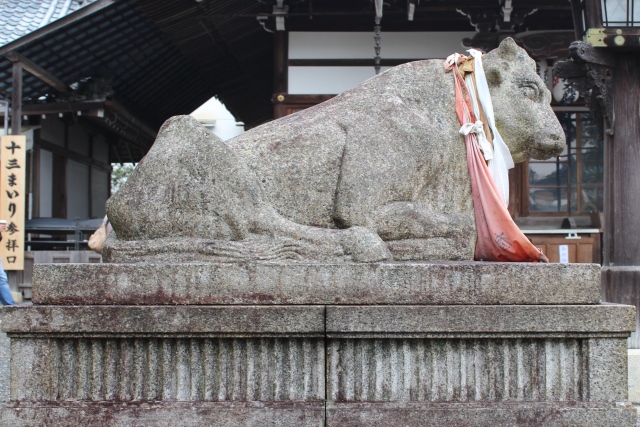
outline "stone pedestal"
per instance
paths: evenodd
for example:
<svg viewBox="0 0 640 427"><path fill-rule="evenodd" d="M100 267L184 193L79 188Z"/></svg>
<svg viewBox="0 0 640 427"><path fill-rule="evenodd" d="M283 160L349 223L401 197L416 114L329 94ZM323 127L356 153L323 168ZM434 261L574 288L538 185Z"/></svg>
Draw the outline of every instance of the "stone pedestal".
<svg viewBox="0 0 640 427"><path fill-rule="evenodd" d="M599 266L592 265L469 263L381 263L377 264L249 263L245 264L157 264L41 265L34 271L34 306L4 308L2 326L11 338L11 400L2 411L2 423L13 426L188 426L199 425L244 426L463 426L530 425L635 426L636 412L627 402L627 338L635 323L634 307L599 303Z"/></svg>

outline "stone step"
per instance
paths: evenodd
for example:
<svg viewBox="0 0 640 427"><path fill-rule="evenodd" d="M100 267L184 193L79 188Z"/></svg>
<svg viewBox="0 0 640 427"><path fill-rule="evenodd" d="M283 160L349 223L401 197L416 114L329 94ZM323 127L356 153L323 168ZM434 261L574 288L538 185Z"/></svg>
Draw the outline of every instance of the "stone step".
<svg viewBox="0 0 640 427"><path fill-rule="evenodd" d="M604 303L597 305L558 305L428 306L211 306L12 306L2 309L2 329L11 337L39 334L98 336L103 334L123 336L162 334L229 336L288 334L315 336L415 336L426 337L447 334L512 336L541 334L546 335L625 337L635 328L635 308L631 306Z"/></svg>
<svg viewBox="0 0 640 427"><path fill-rule="evenodd" d="M197 305L224 304L240 305L253 304L341 304L360 305L423 304L428 305L475 304L597 304L600 300L600 266L593 264L554 264L463 262L328 263L294 262L252 262L223 264L205 263L156 264L152 263L52 264L36 264L33 275L33 303L45 305L91 305L95 304L136 305L188 304Z"/></svg>

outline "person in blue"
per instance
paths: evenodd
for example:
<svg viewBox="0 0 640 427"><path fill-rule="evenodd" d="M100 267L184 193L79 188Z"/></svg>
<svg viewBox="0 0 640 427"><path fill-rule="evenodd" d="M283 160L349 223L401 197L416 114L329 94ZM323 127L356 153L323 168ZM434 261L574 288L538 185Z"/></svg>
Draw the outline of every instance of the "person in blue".
<svg viewBox="0 0 640 427"><path fill-rule="evenodd" d="M0 302L4 305L13 305L15 304L8 281L6 273L2 265L2 261L0 257ZM6 221L0 221L0 242L2 239L2 233L6 230L7 226Z"/></svg>

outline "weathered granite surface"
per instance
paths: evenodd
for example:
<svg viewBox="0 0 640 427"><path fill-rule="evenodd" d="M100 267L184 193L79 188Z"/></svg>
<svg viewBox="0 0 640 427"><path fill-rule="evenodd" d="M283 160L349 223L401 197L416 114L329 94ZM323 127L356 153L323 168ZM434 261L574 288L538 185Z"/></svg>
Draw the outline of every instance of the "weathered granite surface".
<svg viewBox="0 0 640 427"><path fill-rule="evenodd" d="M226 334L232 336L263 334L297 335L304 334L335 336L345 335L367 337L369 333L390 338L397 334L435 334L444 333L468 335L515 334L534 336L538 334L563 334L567 336L594 336L623 337L635 328L633 307L615 304L597 305L538 305L476 306L469 305L453 306L310 306L299 305L279 306L104 306L52 306L8 307L3 310L2 329L9 334L82 334L87 335L116 333L121 336L152 334L180 334L186 336Z"/></svg>
<svg viewBox="0 0 640 427"><path fill-rule="evenodd" d="M558 339L529 338L523 339L485 338L409 339L331 339L327 345L327 385L328 401L335 402L512 402L593 401L615 402L626 400L624 372L620 365L624 363L624 339L613 340L568 338Z"/></svg>
<svg viewBox="0 0 640 427"><path fill-rule="evenodd" d="M0 415L0 424L10 426L57 425L115 426L246 425L300 426L423 425L462 426L531 425L634 426L635 410L627 404L626 338L634 327L634 307L598 303L599 269L597 265L579 265L458 262L450 263L370 263L250 262L238 263L47 265L37 267L34 278L35 306L4 308L2 325L11 338L12 366L11 399Z"/></svg>
<svg viewBox="0 0 640 427"><path fill-rule="evenodd" d="M411 306L164 306L50 306L10 307L3 309L3 328L11 337L12 363L11 400L2 414L3 425L19 426L40 425L218 425L399 425L418 426L435 416L435 425L524 425L634 426L636 412L622 401L627 399L626 338L635 325L633 307L615 305Z"/></svg>
<svg viewBox="0 0 640 427"><path fill-rule="evenodd" d="M601 427L622 426L635 426L635 408L626 404L566 404L529 402L525 403L485 403L474 405L456 403L452 404L432 404L425 408L421 405L411 404L398 405L395 401L393 404L328 404L326 427L349 427L362 426L385 427L399 425L409 427L467 427L490 426L524 426L541 427L556 426L560 427L597 426Z"/></svg>
<svg viewBox="0 0 640 427"><path fill-rule="evenodd" d="M13 405L20 411L4 411L0 420L6 426L35 425L46 427L58 427L61 419L73 426L101 427L108 425L123 427L176 427L209 426L242 427L255 426L286 427L328 426L333 427L361 427L365 426L384 427L392 426L417 427L431 426L440 427L517 426L527 427L570 426L595 426L600 427L623 426L634 426L635 410L631 405L606 404L526 403L485 403L473 405L463 403L447 404L432 403L427 410L422 404L329 404L325 414L324 404L267 404L259 402L207 403L166 402L98 404L90 402L80 402L73 404L61 403L38 405L27 403Z"/></svg>
<svg viewBox="0 0 640 427"><path fill-rule="evenodd" d="M147 306L90 306L52 306L8 307L3 313L3 329L7 334L24 333L29 335L38 334L82 334L88 336L92 334L108 335L113 334L120 336L158 334L179 334L186 336L208 334L216 336L227 334L234 336L257 335L265 336L280 335L294 336L304 334L323 335L325 326L324 306Z"/></svg>
<svg viewBox="0 0 640 427"><path fill-rule="evenodd" d="M107 212L116 233L104 244L104 259L114 262L137 261L187 262L196 260L229 261L292 259L373 261L390 260L473 260L476 233L465 148L456 113L453 75L445 73L442 60L416 61L395 67L322 104L258 127L224 143L209 133L192 118L183 116L169 119L160 130L157 141L124 186L107 203ZM537 74L534 61L509 37L483 59L495 111L496 124L516 161L547 158L561 152L565 142L564 132L549 105L550 93Z"/></svg>
<svg viewBox="0 0 640 427"><path fill-rule="evenodd" d="M196 305L221 304L438 304L597 304L600 299L600 270L598 265L460 262L404 263L337 263L277 262L162 264L164 263L40 264L34 265L33 284L33 303L46 305L69 304L132 304L136 305L189 304Z"/></svg>
<svg viewBox="0 0 640 427"><path fill-rule="evenodd" d="M380 306L326 306L326 331L329 336L341 334L371 334L389 336L393 334L448 333L466 334L483 333L508 333L534 335L538 333L587 333L592 336L601 333L611 336L621 333L625 334L635 329L634 314L633 307L614 304L604 304L591 306L569 305L537 306L527 305L495 306Z"/></svg>
<svg viewBox="0 0 640 427"><path fill-rule="evenodd" d="M528 425L634 426L635 411L623 402L627 399L626 338L634 327L634 307L598 303L598 266L480 263L308 263L256 262L244 263L46 265L36 268L34 286L35 306L3 308L2 326L11 338L11 400L0 415L0 423L9 426L56 425L121 426L230 425L317 426L398 425Z"/></svg>
<svg viewBox="0 0 640 427"><path fill-rule="evenodd" d="M59 427L64 426L103 427L107 426L122 427L183 427L206 426L243 427L255 426L284 427L325 427L324 402L300 403L237 402L165 402L152 401L140 403L132 402L99 403L89 402L61 402L40 404L27 402L9 404L10 410L4 410L0 416L0 425L8 427L15 426Z"/></svg>

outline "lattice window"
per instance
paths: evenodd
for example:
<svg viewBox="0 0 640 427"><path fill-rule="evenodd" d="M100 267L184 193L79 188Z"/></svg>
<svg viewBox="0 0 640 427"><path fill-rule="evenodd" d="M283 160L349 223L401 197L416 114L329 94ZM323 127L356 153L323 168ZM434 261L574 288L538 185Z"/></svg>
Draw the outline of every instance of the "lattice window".
<svg viewBox="0 0 640 427"><path fill-rule="evenodd" d="M601 212L603 208L603 174L604 170L603 153L603 139L598 136L598 129L592 115L588 113L564 113L556 113L566 133L567 144L563 152L557 157L543 161L530 160L528 164L528 176L526 182L525 196L528 200L528 214L533 215L546 215L556 213L567 215L585 214L592 212Z"/></svg>

